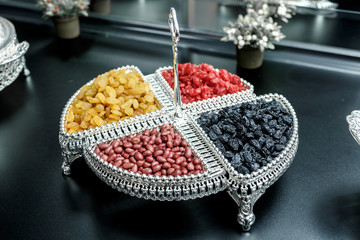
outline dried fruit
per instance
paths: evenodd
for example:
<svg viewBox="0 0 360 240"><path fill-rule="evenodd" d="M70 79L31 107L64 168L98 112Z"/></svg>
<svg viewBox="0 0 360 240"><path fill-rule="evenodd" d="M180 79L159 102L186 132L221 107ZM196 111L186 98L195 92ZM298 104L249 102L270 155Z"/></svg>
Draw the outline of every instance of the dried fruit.
<svg viewBox="0 0 360 240"><path fill-rule="evenodd" d="M291 114L278 102L274 100L269 102L260 99L257 103L248 103L238 104L234 106L223 109L216 114L212 112L202 114L197 121L224 156L238 172L246 174L256 170L269 162L278 155L284 149L289 138L292 132L292 126L293 120Z"/></svg>
<svg viewBox="0 0 360 240"><path fill-rule="evenodd" d="M219 71L215 71L213 66L205 63L198 65L193 64L189 63L188 63L178 65L179 79L179 85L183 103L190 103L194 101L202 100L210 98L227 94L234 93L248 89L249 87L242 82L240 77L235 75L231 75L227 70L221 69ZM174 88L174 80L173 69L171 69L162 72L162 75L172 88Z"/></svg>
<svg viewBox="0 0 360 240"><path fill-rule="evenodd" d="M158 110L161 106L156 99L147 82L143 81L140 74L133 71L127 72L127 69L119 70L114 69L95 78L92 84L83 86L78 94L73 101L65 118L66 121L65 126L67 133L73 133L91 128L98 127L112 122L116 122L124 119Z"/></svg>

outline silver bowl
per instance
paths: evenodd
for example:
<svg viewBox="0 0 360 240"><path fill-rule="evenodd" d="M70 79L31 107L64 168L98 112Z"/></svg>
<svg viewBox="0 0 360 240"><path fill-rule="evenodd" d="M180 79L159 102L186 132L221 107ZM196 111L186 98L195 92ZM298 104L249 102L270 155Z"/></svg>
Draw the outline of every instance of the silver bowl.
<svg viewBox="0 0 360 240"><path fill-rule="evenodd" d="M24 70L24 75L29 75L30 73L26 66L24 54L28 51L29 45L26 41L19 43L18 42L14 26L11 22L4 18L0 17L0 91L2 90L16 80L22 70Z"/></svg>

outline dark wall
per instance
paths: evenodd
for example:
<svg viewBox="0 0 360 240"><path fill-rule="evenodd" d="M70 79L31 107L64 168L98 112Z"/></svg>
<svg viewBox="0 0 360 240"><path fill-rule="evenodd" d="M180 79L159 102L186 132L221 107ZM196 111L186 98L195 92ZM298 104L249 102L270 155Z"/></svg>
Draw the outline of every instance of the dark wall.
<svg viewBox="0 0 360 240"><path fill-rule="evenodd" d="M332 2L337 3L339 4L338 9L348 10L355 11L360 11L360 1L356 0L329 0Z"/></svg>

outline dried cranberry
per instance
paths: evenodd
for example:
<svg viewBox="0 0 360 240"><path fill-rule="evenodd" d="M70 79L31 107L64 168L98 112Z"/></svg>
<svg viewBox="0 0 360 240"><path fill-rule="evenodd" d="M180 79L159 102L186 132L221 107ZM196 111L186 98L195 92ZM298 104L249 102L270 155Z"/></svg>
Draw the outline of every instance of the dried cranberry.
<svg viewBox="0 0 360 240"><path fill-rule="evenodd" d="M220 69L219 71L215 71L213 66L208 64L203 63L197 66L197 65L188 63L178 65L179 79L179 85L183 103L190 103L194 101L202 100L222 95L234 93L248 89L248 86L244 84L239 76L230 74L226 69ZM174 88L174 80L173 69L169 69L169 70L162 72L162 75L169 84L171 88Z"/></svg>

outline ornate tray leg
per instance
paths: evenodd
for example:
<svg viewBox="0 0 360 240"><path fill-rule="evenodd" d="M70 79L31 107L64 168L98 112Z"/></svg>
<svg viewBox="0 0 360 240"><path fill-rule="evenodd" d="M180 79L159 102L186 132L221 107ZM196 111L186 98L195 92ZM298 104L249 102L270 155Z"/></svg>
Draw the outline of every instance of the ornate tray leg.
<svg viewBox="0 0 360 240"><path fill-rule="evenodd" d="M64 151L63 150L62 155L64 160L62 164L62 172L63 174L68 176L71 175L71 165L73 161L82 156L80 155L82 154L77 154L67 153Z"/></svg>
<svg viewBox="0 0 360 240"><path fill-rule="evenodd" d="M59 136L59 141L61 149L61 153L63 157L64 160L61 167L63 175L71 175L71 164L78 158L82 156L81 149L81 139L76 139L78 140L71 141L63 136L61 133Z"/></svg>
<svg viewBox="0 0 360 240"><path fill-rule="evenodd" d="M259 189L253 188L248 185L239 185L241 186L234 187L230 187L227 191L228 193L233 199L237 204L239 208L239 212L237 218L238 223L241 225L243 230L245 231L249 231L252 225L255 221L255 216L253 212L253 207L255 203L265 191L265 189ZM240 194L239 192L240 189Z"/></svg>

